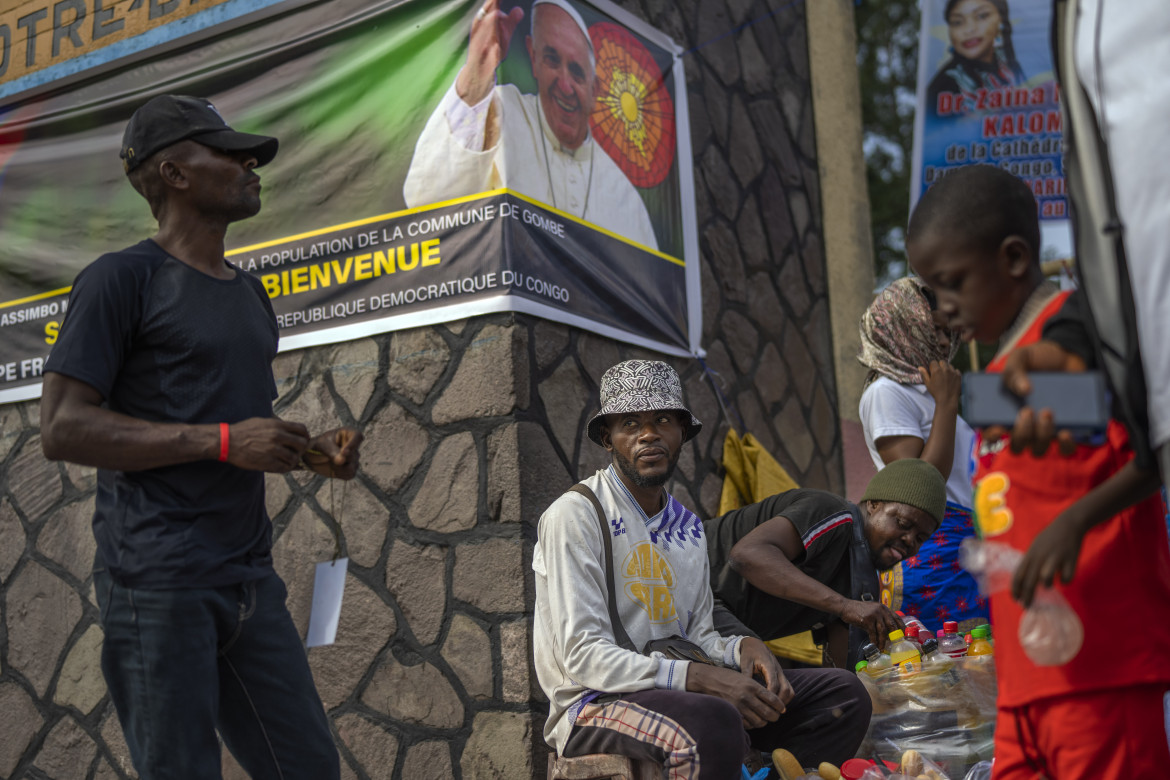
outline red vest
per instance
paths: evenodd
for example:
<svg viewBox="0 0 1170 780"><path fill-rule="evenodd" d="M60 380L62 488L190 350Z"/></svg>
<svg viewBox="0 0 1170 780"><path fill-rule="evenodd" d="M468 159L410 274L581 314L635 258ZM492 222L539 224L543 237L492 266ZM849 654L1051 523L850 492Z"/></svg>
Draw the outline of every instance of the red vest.
<svg viewBox="0 0 1170 780"><path fill-rule="evenodd" d="M1084 623L1085 640L1081 651L1069 663L1058 667L1038 667L1026 657L1018 641L1018 624L1023 611L1006 590L990 598L1000 706L1017 706L1047 697L1088 690L1156 682L1170 682L1170 546L1161 498L1156 495L1096 526L1085 536L1073 582L1066 586L1056 585ZM1025 552L1032 541L1058 514L1116 472L1133 457L1123 425L1111 419L1104 444L1097 446L1079 445L1072 457L1061 456L1054 446L1040 459L1027 452L1015 456L1006 446L985 453L981 435L976 438L975 507L978 528L985 539L1006 544ZM1068 293L1057 295L1031 322L1012 349L1040 340L1043 323L1059 309ZM1001 372L1006 355L989 364L988 372Z"/></svg>

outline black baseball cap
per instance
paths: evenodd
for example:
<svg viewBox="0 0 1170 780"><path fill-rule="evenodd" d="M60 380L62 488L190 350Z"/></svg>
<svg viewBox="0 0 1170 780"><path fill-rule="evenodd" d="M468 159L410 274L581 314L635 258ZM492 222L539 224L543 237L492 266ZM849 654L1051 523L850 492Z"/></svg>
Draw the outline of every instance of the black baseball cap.
<svg viewBox="0 0 1170 780"><path fill-rule="evenodd" d="M178 142L189 139L217 149L250 152L257 158L257 167L265 165L273 160L278 148L278 139L271 137L237 132L230 127L210 102L201 98L173 95L164 95L153 98L135 111L125 129L120 154L125 172L129 174L142 162L157 152Z"/></svg>

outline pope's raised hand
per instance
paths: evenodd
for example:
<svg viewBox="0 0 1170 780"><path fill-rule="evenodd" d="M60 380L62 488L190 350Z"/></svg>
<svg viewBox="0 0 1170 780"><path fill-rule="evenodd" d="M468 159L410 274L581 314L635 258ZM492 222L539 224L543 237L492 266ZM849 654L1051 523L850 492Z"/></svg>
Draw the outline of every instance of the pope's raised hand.
<svg viewBox="0 0 1170 780"><path fill-rule="evenodd" d="M475 105L487 98L495 83L495 71L507 52L513 35L524 16L523 9L516 7L506 14L499 9L499 0L487 0L476 14L472 24L467 61L456 80L456 92L467 105Z"/></svg>

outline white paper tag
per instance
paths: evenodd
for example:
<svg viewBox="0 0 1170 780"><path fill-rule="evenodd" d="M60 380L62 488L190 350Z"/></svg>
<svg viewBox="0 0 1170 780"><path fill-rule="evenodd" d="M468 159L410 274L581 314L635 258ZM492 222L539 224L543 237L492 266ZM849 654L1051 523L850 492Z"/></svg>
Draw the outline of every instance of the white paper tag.
<svg viewBox="0 0 1170 780"><path fill-rule="evenodd" d="M307 647L313 647L333 644L335 640L340 614L348 563L348 558L340 558L335 561L328 561L317 563L308 632L306 643Z"/></svg>

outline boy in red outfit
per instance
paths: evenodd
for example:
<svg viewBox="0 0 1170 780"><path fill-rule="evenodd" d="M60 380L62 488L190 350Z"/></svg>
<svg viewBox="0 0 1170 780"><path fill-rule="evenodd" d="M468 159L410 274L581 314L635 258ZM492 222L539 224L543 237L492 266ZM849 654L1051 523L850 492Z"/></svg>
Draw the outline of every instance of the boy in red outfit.
<svg viewBox="0 0 1170 780"><path fill-rule="evenodd" d="M977 437L976 516L982 536L1025 552L1033 543L1057 547L1082 541L1074 580L1057 586L1084 623L1084 646L1068 664L1054 667L1036 666L1023 652L1017 637L1022 608L1006 591L991 596L999 693L993 780L1106 780L1145 776L1170 776L1166 712L1170 711L1170 547L1155 484L1131 465L1133 455L1123 425L1111 419L1103 443L1079 444L1069 458L1050 452L1014 451L1006 436L994 442ZM914 211L907 234L910 265L935 291L939 309L965 338L1002 344L988 371L1000 371L1010 352L1039 339L1043 323L1058 310L1066 295L1044 280L1039 267L1040 236L1036 202L1028 186L1015 177L993 166L968 166L951 173L926 192ZM1119 626L1140 627L1140 635L1116 632Z"/></svg>

